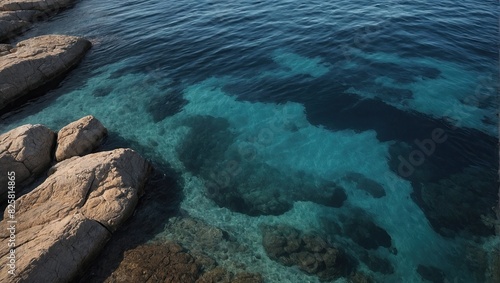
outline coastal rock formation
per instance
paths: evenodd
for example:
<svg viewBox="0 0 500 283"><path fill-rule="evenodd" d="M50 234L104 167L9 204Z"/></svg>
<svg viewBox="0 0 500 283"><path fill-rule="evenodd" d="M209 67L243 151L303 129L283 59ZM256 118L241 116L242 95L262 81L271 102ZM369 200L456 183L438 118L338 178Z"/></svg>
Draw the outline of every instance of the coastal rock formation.
<svg viewBox="0 0 500 283"><path fill-rule="evenodd" d="M49 1L45 0L2 0L0 3L0 11L5 11L28 10L33 10L42 11L57 10L71 5L75 1L71 0L53 0Z"/></svg>
<svg viewBox="0 0 500 283"><path fill-rule="evenodd" d="M0 56L8 54L12 48L12 46L8 44L0 44Z"/></svg>
<svg viewBox="0 0 500 283"><path fill-rule="evenodd" d="M8 104L23 97L31 91L58 77L66 72L80 60L91 46L91 43L87 40L79 37L59 35L45 35L28 39L20 42L13 48L9 50L10 53L1 57L0 64L0 110Z"/></svg>
<svg viewBox="0 0 500 283"><path fill-rule="evenodd" d="M0 0L0 40L8 39L25 30L30 27L33 22L40 20L47 19L56 14L61 10L68 7L73 4L74 0L52 0L48 1L44 0Z"/></svg>
<svg viewBox="0 0 500 283"><path fill-rule="evenodd" d="M74 157L59 163L50 170L48 178L33 191L20 197L16 203L16 276L8 279L7 267L7 256L9 252L7 244L0 246L1 266L0 282L70 282L89 263L102 248L113 232L132 214L142 192L150 167L149 163L131 149L117 149L112 151L95 153L81 157ZM11 218L7 209L0 225L0 238L5 244L10 236L7 221Z"/></svg>
<svg viewBox="0 0 500 283"><path fill-rule="evenodd" d="M30 22L35 16L39 12L32 10L28 10L24 11L0 11L0 40L8 38L14 35L19 33L28 28L31 24Z"/></svg>
<svg viewBox="0 0 500 283"><path fill-rule="evenodd" d="M15 171L16 189L18 192L20 187L32 181L38 175L48 168L51 162L51 152L55 143L55 133L43 125L33 125L30 124L21 126L1 135L0 136L0 184L0 199L4 199L7 189L7 172Z"/></svg>
<svg viewBox="0 0 500 283"><path fill-rule="evenodd" d="M81 156L89 153L100 145L101 141L107 135L107 129L97 119L90 115L69 124L61 129L58 133L57 142L57 146L55 156L57 161L61 161L74 156Z"/></svg>
<svg viewBox="0 0 500 283"><path fill-rule="evenodd" d="M282 225L276 226L262 226L263 238L263 245L269 257L273 260L277 261L286 266L298 266L299 269L307 273L316 275L322 280L332 280L340 277L349 275L355 268L355 264L344 251L327 243L324 239L312 234L303 234L294 228Z"/></svg>

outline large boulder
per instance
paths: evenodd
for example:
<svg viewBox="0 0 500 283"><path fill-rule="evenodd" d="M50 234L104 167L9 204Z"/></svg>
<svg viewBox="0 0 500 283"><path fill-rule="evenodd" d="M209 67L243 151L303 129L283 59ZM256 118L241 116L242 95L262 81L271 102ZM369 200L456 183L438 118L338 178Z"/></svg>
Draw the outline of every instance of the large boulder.
<svg viewBox="0 0 500 283"><path fill-rule="evenodd" d="M8 104L23 97L31 91L64 74L82 58L91 45L89 41L79 37L60 35L45 35L32 38L19 42L14 48L10 49L10 53L1 57L0 64L0 110Z"/></svg>
<svg viewBox="0 0 500 283"><path fill-rule="evenodd" d="M31 25L31 21L39 12L32 10L28 10L26 11L0 11L0 40L11 37L14 35L19 33L26 29Z"/></svg>
<svg viewBox="0 0 500 283"><path fill-rule="evenodd" d="M99 120L90 115L89 115L69 124L61 129L58 133L56 153L55 156L57 161L61 161L74 156L81 156L89 153L100 145L101 141L107 135L107 129L103 126Z"/></svg>
<svg viewBox="0 0 500 283"><path fill-rule="evenodd" d="M4 199L7 192L8 172L14 172L15 176L16 192L22 186L32 181L38 175L46 170L51 165L51 154L55 141L55 133L49 129L42 125L33 125L30 124L21 126L1 135L0 136L0 185L0 200Z"/></svg>
<svg viewBox="0 0 500 283"><path fill-rule="evenodd" d="M0 249L0 282L71 282L102 248L111 235L133 212L143 189L150 167L149 163L131 149L117 149L109 152L101 152L80 157L75 157L59 163L49 171L49 177L35 189L17 200L15 217L16 276L11 277L8 273L7 256L9 252L8 242L10 235L8 228L12 217L7 209L0 224L0 238L2 242Z"/></svg>
<svg viewBox="0 0 500 283"><path fill-rule="evenodd" d="M75 0L0 0L0 40L2 40L14 37L18 34L29 28L34 22L47 19L73 4Z"/></svg>

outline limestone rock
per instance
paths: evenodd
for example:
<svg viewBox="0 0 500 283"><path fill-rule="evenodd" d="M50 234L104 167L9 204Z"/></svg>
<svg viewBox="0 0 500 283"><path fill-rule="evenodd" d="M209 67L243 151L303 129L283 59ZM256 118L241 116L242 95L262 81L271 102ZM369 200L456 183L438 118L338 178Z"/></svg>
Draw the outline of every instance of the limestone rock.
<svg viewBox="0 0 500 283"><path fill-rule="evenodd" d="M57 162L75 156L81 156L89 153L100 145L100 143L107 133L107 129L97 119L90 115L69 124L61 129L58 133L56 153L55 155Z"/></svg>
<svg viewBox="0 0 500 283"><path fill-rule="evenodd" d="M38 175L48 168L51 162L51 152L55 142L55 133L49 129L42 125L33 125L29 124L21 126L1 135L0 136L0 184L0 199L4 198L7 191L7 172L14 171L15 175L16 191L19 191L20 187L32 181Z"/></svg>
<svg viewBox="0 0 500 283"><path fill-rule="evenodd" d="M4 108L7 104L12 102L21 98L29 92L58 77L66 72L80 60L91 46L91 43L87 40L79 37L59 35L45 35L32 38L19 42L16 46L13 52L3 56L0 62L0 109Z"/></svg>
<svg viewBox="0 0 500 283"><path fill-rule="evenodd" d="M31 192L20 197L16 203L16 271L17 277L7 278L7 262L9 231L7 230L9 217L8 210L4 214L4 220L0 222L0 238L2 242L0 249L0 282L70 282L89 263L102 248L111 235L133 212L147 177L150 165L138 154L131 149L118 149L111 151L91 154L66 160L58 165L44 182Z"/></svg>

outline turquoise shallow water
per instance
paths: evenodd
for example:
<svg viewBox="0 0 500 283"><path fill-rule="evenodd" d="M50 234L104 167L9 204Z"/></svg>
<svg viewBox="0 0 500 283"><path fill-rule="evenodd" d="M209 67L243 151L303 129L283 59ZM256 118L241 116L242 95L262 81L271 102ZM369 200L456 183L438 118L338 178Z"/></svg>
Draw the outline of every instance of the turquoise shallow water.
<svg viewBox="0 0 500 283"><path fill-rule="evenodd" d="M487 250L497 245L493 230L481 221L481 216L490 217L497 198L498 153L497 149L498 69L498 3L494 1L381 1L376 4L364 1L308 1L301 3L290 1L132 1L110 2L83 0L74 7L39 25L20 38L49 33L60 33L84 36L92 40L94 47L81 63L58 87L0 117L1 133L24 123L42 123L55 130L87 114L95 115L111 131L106 147L131 146L156 164L166 164L178 171L184 187L181 208L190 214L227 231L252 248L250 252L234 253L228 260L215 252L213 256L228 267L233 260L244 262L250 271L260 271L269 282L317 282L317 278L268 259L261 244L260 224L287 224L305 231L313 230L343 247L361 262L358 267L382 282L422 282L417 267L421 264L440 268L450 282L481 282L468 258L468 247L482 247ZM373 222L388 233L398 254L384 246L368 249L355 239L350 224ZM359 255L364 250L389 262L394 271L386 274L371 270ZM340 207L321 201L333 182L342 188L347 198ZM172 237L167 229L155 237L161 239ZM381 187L385 195L377 198L372 191ZM253 260L258 253L263 260Z"/></svg>

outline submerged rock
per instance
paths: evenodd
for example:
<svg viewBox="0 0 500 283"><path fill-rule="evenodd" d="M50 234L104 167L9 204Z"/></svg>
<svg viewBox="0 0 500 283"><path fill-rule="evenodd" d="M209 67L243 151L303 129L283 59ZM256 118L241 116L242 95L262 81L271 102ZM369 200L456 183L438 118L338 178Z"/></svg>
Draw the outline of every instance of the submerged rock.
<svg viewBox="0 0 500 283"><path fill-rule="evenodd" d="M2 56L0 63L0 109L26 95L31 91L43 85L69 71L72 66L79 62L91 45L89 41L79 37L59 35L44 35L24 40L18 43L15 48L11 49L9 54Z"/></svg>
<svg viewBox="0 0 500 283"><path fill-rule="evenodd" d="M417 271L422 278L423 279L430 282L435 283L442 283L447 282L444 272L436 267L423 265L418 265L417 270Z"/></svg>
<svg viewBox="0 0 500 283"><path fill-rule="evenodd" d="M9 248L6 243L10 236L7 229L9 217L8 209L4 214L4 220L0 222L0 237L5 244L0 247L1 282L70 282L97 255L111 235L133 212L146 180L150 166L139 154L129 149L118 149L111 151L92 154L82 157L75 157L59 163L51 169L50 176L35 189L17 200L16 225L16 276L8 278L7 267Z"/></svg>
<svg viewBox="0 0 500 283"><path fill-rule="evenodd" d="M356 265L348 256L344 251L327 243L325 240L318 236L311 234L305 234L291 227L282 225L276 226L262 226L263 240L263 245L269 257L270 258L286 266L296 266L301 270L307 273L316 275L322 280L332 280L340 277L349 275Z"/></svg>
<svg viewBox="0 0 500 283"><path fill-rule="evenodd" d="M175 217L171 218L165 228L174 238L168 238L180 243L191 250L194 249L213 253L227 248L227 244L232 239L227 232L219 228L207 224L201 220L187 216Z"/></svg>
<svg viewBox="0 0 500 283"><path fill-rule="evenodd" d="M388 248L391 252L396 250L394 246L392 246L392 239L386 230L376 224L371 216L366 212L359 208L352 208L345 212L339 214L338 218L330 215L321 217L325 233L326 233L334 238L351 239L356 245L350 249L356 250L361 249L374 250L383 247ZM349 240L346 244L349 244Z"/></svg>
<svg viewBox="0 0 500 283"><path fill-rule="evenodd" d="M75 156L81 156L89 153L99 146L102 140L107 135L107 130L101 123L101 122L94 117L90 115L69 124L61 129L58 133L57 140L57 146L55 155L57 162Z"/></svg>
<svg viewBox="0 0 500 283"><path fill-rule="evenodd" d="M368 178L362 174L354 172L351 172L346 174L346 175L343 179L346 181L355 183L357 189L363 190L375 198L380 198L385 196L386 194L385 190L382 185L375 181L369 178Z"/></svg>
<svg viewBox="0 0 500 283"><path fill-rule="evenodd" d="M465 246L465 251L464 256L466 266L477 283L478 282L487 282L486 277L488 273L488 251L483 248L480 244L473 242Z"/></svg>
<svg viewBox="0 0 500 283"><path fill-rule="evenodd" d="M174 115L181 111L188 102L183 96L182 91L178 89L168 90L163 96L155 97L148 101L147 108L152 117L154 122L157 123L165 119L166 118Z"/></svg>
<svg viewBox="0 0 500 283"><path fill-rule="evenodd" d="M93 92L93 96L98 97L104 97L110 94L114 89L114 87L112 86L100 86L102 87L97 87Z"/></svg>
<svg viewBox="0 0 500 283"><path fill-rule="evenodd" d="M368 267L371 270L375 272L379 272L383 274L393 274L394 272L394 268L390 261L388 259L380 257L372 253L368 252L364 251L366 252L361 252L360 258Z"/></svg>
<svg viewBox="0 0 500 283"><path fill-rule="evenodd" d="M337 187L333 188L333 191L330 196L319 196L319 198L312 200L318 204L322 204L326 206L338 208L342 207L344 203L347 199L348 197L344 189L340 187Z"/></svg>
<svg viewBox="0 0 500 283"><path fill-rule="evenodd" d="M236 143L236 134L231 131L229 122L225 119L208 116L196 116L185 120L183 124L191 128L189 133L178 149L179 158L187 169L204 180L207 196L220 206L225 207L233 211L253 216L266 215L280 215L292 209L294 201L310 201L332 207L341 207L347 198L345 191L335 183L330 181L319 179L315 176L301 172L284 172L264 162L256 160L256 149L251 142Z"/></svg>
<svg viewBox="0 0 500 283"><path fill-rule="evenodd" d="M195 283L215 283L213 282L222 283L260 283L264 282L262 277L260 274L243 272L244 273L239 273L235 275L220 267L217 267L211 270L210 270L202 275Z"/></svg>
<svg viewBox="0 0 500 283"><path fill-rule="evenodd" d="M500 248L497 248L492 252L490 261L489 274L489 282L500 282Z"/></svg>
<svg viewBox="0 0 500 283"><path fill-rule="evenodd" d="M348 214L342 215L341 219L344 233L355 242L362 247L366 249L376 249L379 247L383 247L390 248L392 244L392 239L386 230L374 223L373 219L367 213L360 209L354 209Z"/></svg>
<svg viewBox="0 0 500 283"><path fill-rule="evenodd" d="M55 144L55 133L49 129L42 125L27 125L21 126L1 135L0 136L0 181L2 185L0 187L0 199L4 199L7 192L8 172L14 172L15 176L16 191L20 191L22 186L32 181L49 167L52 159L50 155Z"/></svg>
<svg viewBox="0 0 500 283"><path fill-rule="evenodd" d="M442 179L436 182L418 183L413 183L413 192L411 196L413 200L422 210L435 231L446 237L453 237L459 235L470 237L471 235L486 236L495 235L495 226L492 220L496 218L493 208L497 204L498 198L497 173L482 167L466 168L462 173L452 175L448 178Z"/></svg>
<svg viewBox="0 0 500 283"><path fill-rule="evenodd" d="M348 282L351 283L370 283L375 282L372 278L360 272L355 272L355 273L351 275L348 279Z"/></svg>
<svg viewBox="0 0 500 283"><path fill-rule="evenodd" d="M102 282L147 282L153 278L155 282L196 282L202 273L201 266L197 264L196 259L180 246L174 243L168 243L163 245L159 244L145 244L125 252L122 260L114 271Z"/></svg>
<svg viewBox="0 0 500 283"><path fill-rule="evenodd" d="M140 245L124 252L122 261L107 274L100 274L105 277L100 277L100 282L171 282L194 283L210 283L214 282L225 283L259 283L263 282L262 278L259 274L247 273L242 273L234 274L216 265L210 266L205 265L206 259L202 260L198 257L174 242L166 242L164 243L149 243Z"/></svg>

